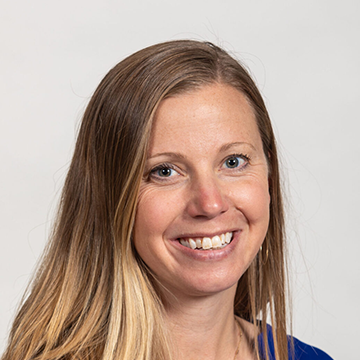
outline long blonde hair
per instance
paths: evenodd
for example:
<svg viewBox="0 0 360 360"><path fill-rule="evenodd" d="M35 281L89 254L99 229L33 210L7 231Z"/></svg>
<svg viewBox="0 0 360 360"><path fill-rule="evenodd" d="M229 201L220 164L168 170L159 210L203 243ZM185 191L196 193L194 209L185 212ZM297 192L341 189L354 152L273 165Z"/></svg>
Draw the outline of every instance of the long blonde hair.
<svg viewBox="0 0 360 360"><path fill-rule="evenodd" d="M223 50L213 44L187 40L162 43L146 48L128 57L109 71L96 90L86 109L79 132L75 150L63 190L56 223L38 272L13 324L7 349L1 360L47 360L64 359L119 360L167 360L171 358L163 322L163 307L155 289L152 275L136 253L131 241L139 189L154 114L159 104L164 98L216 82L232 85L246 96L255 113L269 167L271 204L269 228L261 251L239 282L234 305L234 313L261 327L266 339L266 324L257 322L259 315L265 320L269 312L272 320L276 355L277 360L287 360L284 252L284 223L276 145L269 117L260 93L246 70ZM255 338L255 350L259 346Z"/></svg>

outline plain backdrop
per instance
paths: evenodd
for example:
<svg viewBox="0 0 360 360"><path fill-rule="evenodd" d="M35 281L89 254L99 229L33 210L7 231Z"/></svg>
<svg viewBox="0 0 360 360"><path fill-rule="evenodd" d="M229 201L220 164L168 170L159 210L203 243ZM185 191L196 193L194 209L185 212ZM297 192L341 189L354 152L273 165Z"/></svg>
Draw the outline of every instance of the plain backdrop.
<svg viewBox="0 0 360 360"><path fill-rule="evenodd" d="M0 1L0 7L0 112L1 116L0 147L1 151L0 222L0 353L4 347L11 320L49 233L57 202L72 152L78 125L89 98L99 82L109 69L126 56L146 46L166 40L186 38L211 41L222 46L246 64L253 75L266 101L278 139L282 160L285 190L287 195L288 236L292 277L294 334L302 340L322 348L336 359L358 359L360 284L359 188L360 168L359 114L360 92L360 2L356 0L247 1L237 0L166 0L70 0L57 1L39 0Z"/></svg>

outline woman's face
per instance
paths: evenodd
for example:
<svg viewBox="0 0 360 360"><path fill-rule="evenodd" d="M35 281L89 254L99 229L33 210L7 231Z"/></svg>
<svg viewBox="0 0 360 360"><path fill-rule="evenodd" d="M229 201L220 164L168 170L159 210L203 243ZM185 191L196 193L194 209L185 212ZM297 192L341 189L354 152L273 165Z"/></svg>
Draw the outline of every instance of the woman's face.
<svg viewBox="0 0 360 360"><path fill-rule="evenodd" d="M235 286L256 255L267 231L269 218L268 168L254 114L244 96L234 88L226 85L214 84L195 91L165 99L160 105L156 114L150 141L150 146L139 197L134 232L134 244L137 252L163 285L176 294L195 296L217 293Z"/></svg>

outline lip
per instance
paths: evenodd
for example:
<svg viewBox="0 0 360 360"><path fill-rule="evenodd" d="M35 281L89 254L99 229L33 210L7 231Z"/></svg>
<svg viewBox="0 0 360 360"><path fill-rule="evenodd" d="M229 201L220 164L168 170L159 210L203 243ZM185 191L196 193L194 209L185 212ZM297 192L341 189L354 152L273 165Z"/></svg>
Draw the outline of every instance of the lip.
<svg viewBox="0 0 360 360"><path fill-rule="evenodd" d="M241 230L235 230L231 231L225 231L228 232L232 232L233 236L232 240L226 247L218 249L200 250L192 249L181 245L178 239L180 238L201 237L212 237L223 233L217 233L213 235L205 234L207 235L194 234L188 235L170 240L171 244L176 250L180 250L182 254L193 259L201 261L218 261L223 259L229 256L232 252L236 246L239 241Z"/></svg>

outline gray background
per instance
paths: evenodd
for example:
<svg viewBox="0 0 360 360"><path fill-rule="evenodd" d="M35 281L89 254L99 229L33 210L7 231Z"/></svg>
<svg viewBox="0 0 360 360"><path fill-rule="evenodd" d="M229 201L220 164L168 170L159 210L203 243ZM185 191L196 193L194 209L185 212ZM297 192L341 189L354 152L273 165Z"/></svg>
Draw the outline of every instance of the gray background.
<svg viewBox="0 0 360 360"><path fill-rule="evenodd" d="M339 1L311 0L294 1L188 0L119 1L107 0L65 0L61 1L35 0L0 1L0 5L0 43L1 47L0 86L1 129L0 134L1 163L0 254L0 352L4 347L6 335L17 305L45 243L74 144L76 130L86 103L100 80L110 68L127 55L150 44L171 39L190 38L210 41L223 46L247 64L265 98L278 138L282 157L285 188L288 198L287 211L294 312L294 335L325 350L336 359L357 359L360 290L359 239L359 206L360 148L359 135L360 39L359 2L348 0Z"/></svg>

